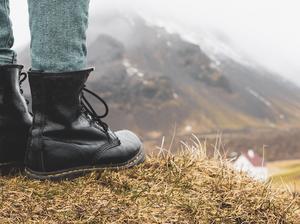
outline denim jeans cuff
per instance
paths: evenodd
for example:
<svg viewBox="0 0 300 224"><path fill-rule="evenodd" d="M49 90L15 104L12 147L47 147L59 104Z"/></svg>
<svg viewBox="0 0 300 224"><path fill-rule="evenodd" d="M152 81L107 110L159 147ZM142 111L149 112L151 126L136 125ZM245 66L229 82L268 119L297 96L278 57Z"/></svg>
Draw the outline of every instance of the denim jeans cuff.
<svg viewBox="0 0 300 224"><path fill-rule="evenodd" d="M7 49L0 49L0 63L1 65L8 64L16 64L17 62L17 55L13 50Z"/></svg>

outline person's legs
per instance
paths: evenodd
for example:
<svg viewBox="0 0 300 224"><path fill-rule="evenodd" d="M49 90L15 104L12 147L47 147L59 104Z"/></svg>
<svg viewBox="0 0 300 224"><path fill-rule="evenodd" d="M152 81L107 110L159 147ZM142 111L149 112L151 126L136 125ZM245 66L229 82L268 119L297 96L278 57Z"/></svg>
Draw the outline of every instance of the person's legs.
<svg viewBox="0 0 300 224"><path fill-rule="evenodd" d="M9 0L0 0L0 65L17 63L16 62L16 53L12 50L11 49L14 43L14 39L12 29L12 25L9 16L10 11L9 4Z"/></svg>
<svg viewBox="0 0 300 224"><path fill-rule="evenodd" d="M26 166L25 172L27 176L36 179L49 179L54 180L72 178L90 171L101 170L105 168L111 168L115 169L132 167L144 161L144 154L142 142L135 134L127 130L112 132L102 120L108 113L108 108L105 102L96 94L85 88L85 84L92 69L86 69L86 32L88 20L88 12L89 0L28 0L30 17L32 68L28 73L32 96L32 104L34 117L25 160ZM106 111L104 115L99 116L85 97L83 93L89 93L97 98L104 104Z"/></svg>
<svg viewBox="0 0 300 224"><path fill-rule="evenodd" d="M32 117L29 114L25 99L22 95L22 91L20 88L20 83L26 77L22 76L20 81L20 74L23 66L14 64L8 64L4 65L0 65L0 169L2 173L3 168L13 168L17 166L22 166L24 161L27 139Z"/></svg>
<svg viewBox="0 0 300 224"><path fill-rule="evenodd" d="M30 18L31 46L32 70L37 70L47 72L55 72L72 71L84 69L86 66L86 58L87 54L86 43L86 32L88 25L88 18L89 0L28 0L29 14Z"/></svg>
<svg viewBox="0 0 300 224"><path fill-rule="evenodd" d="M20 83L24 81L24 76L20 76L23 66L16 64L16 53L11 48L13 45L14 41L11 22L9 16L10 9L9 8L9 0L0 0L0 169L1 173L8 168L14 168L17 166L23 166L28 133L31 123L31 117L28 111L25 99L22 95L22 91L20 88Z"/></svg>

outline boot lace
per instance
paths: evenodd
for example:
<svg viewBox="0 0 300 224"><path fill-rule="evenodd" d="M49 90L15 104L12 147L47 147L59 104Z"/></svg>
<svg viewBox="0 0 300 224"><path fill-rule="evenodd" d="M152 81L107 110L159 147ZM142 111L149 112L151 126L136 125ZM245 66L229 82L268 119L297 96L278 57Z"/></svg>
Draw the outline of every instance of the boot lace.
<svg viewBox="0 0 300 224"><path fill-rule="evenodd" d="M23 96L24 92L22 86L23 82L27 79L28 76L26 72L21 72L19 76L19 86L20 92ZM26 104L29 105L29 100L25 98Z"/></svg>
<svg viewBox="0 0 300 224"><path fill-rule="evenodd" d="M86 88L84 85L81 91L81 103L84 111L87 116L94 121L103 128L104 131L108 139L110 140L109 130L109 126L104 122L101 119L106 117L108 115L109 111L108 105L107 104L102 98L92 91ZM85 92L91 95L97 99L103 104L105 108L105 112L101 115L98 115L97 113L92 106L88 101L84 94Z"/></svg>

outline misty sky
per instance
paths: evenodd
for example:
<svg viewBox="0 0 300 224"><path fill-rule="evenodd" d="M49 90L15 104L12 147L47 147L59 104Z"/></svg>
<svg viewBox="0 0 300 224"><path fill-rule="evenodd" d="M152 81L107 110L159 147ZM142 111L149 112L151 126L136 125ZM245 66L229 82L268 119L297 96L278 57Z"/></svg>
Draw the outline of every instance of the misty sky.
<svg viewBox="0 0 300 224"><path fill-rule="evenodd" d="M146 16L154 21L161 21L169 26L176 26L178 31L187 31L196 35L200 34L204 30L212 31L217 34L220 39L241 52L246 56L258 62L288 78L300 84L300 63L297 62L300 58L300 30L299 26L300 16L300 0L150 0L91 0L91 16L93 17L108 10L117 8L118 10L133 9ZM15 45L16 50L20 48L29 42L28 18L26 0L11 0L12 15L16 40Z"/></svg>

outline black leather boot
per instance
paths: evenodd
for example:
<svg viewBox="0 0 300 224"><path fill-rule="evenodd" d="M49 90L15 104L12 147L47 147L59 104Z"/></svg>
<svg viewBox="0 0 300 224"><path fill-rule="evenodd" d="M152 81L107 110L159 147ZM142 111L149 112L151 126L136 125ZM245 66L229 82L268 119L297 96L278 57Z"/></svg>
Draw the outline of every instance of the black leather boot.
<svg viewBox="0 0 300 224"><path fill-rule="evenodd" d="M92 69L82 71L61 73L43 73L33 71L29 72L29 79L32 95L33 110L34 118L26 156L26 166L25 171L28 177L41 180L46 179L54 180L69 179L85 174L87 172L109 168L113 169L128 168L138 164L144 161L144 153L142 144L139 138L132 132L125 130L113 133L101 119L106 116L108 112L108 108L105 102L99 97L89 90L85 89L85 83ZM97 98L105 105L106 113L99 117L84 96L84 92L88 92Z"/></svg>
<svg viewBox="0 0 300 224"><path fill-rule="evenodd" d="M0 68L0 166L1 170L5 168L12 168L22 166L24 163L24 159L26 148L27 140L29 129L31 125L32 120L31 116L28 111L26 102L22 94L22 90L20 90L20 85L26 77L22 77L21 72L23 66L17 65L2 65Z"/></svg>

